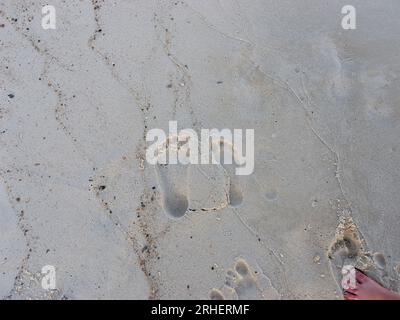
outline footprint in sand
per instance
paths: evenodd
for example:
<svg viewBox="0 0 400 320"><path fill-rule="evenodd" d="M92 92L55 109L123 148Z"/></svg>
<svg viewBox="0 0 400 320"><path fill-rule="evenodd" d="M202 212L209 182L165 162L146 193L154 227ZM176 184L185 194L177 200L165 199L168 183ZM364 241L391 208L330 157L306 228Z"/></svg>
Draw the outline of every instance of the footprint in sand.
<svg viewBox="0 0 400 320"><path fill-rule="evenodd" d="M332 267L333 275L339 283L342 277L341 271L345 265L351 265L363 271L376 278L382 283L386 283L387 279L387 275L386 260L384 254L377 252L374 253L368 252L364 246L357 228L351 217L342 217L336 231L335 241L331 245L328 251L328 255Z"/></svg>
<svg viewBox="0 0 400 320"><path fill-rule="evenodd" d="M229 205L233 207L237 207L242 204L243 200L243 195L242 191L240 187L240 176L237 175L236 172L237 165L235 163L238 158L236 151L232 143L228 141L220 140L218 148L214 148L215 144L213 141L213 153L214 161L220 164L224 169L226 174L229 181ZM234 161L224 161L224 159L230 159Z"/></svg>
<svg viewBox="0 0 400 320"><path fill-rule="evenodd" d="M188 207L187 188L187 174L188 166L179 164L178 165L158 164L156 167L156 169L162 194L162 205L165 212L169 217L174 218L180 218L184 216L187 211Z"/></svg>
<svg viewBox="0 0 400 320"><path fill-rule="evenodd" d="M155 167L162 196L162 206L166 214L171 218L175 218L175 219L183 217L187 211L189 206L188 196L188 185L187 181L188 177L188 165L179 163L177 164L162 164L158 163ZM172 136L167 138L163 147L166 146L165 150L170 150L174 151L170 140L177 138ZM175 148L179 149L181 145L177 144ZM163 154L159 152L159 157L163 156Z"/></svg>
<svg viewBox="0 0 400 320"><path fill-rule="evenodd" d="M279 294L273 287L269 279L264 275L261 272L252 270L246 260L239 258L236 262L233 268L227 271L224 285L219 289L215 288L210 291L209 296L211 300L255 300L266 299L275 300L280 298Z"/></svg>
<svg viewBox="0 0 400 320"><path fill-rule="evenodd" d="M361 251L361 242L355 230L347 226L336 235L335 241L331 245L329 251L329 255L330 259L337 259L342 265L344 260L352 260L356 259L359 255Z"/></svg>
<svg viewBox="0 0 400 320"><path fill-rule="evenodd" d="M343 217L340 221L336 231L335 239L330 246L328 252L328 256L330 260L332 267L333 274L338 282L340 282L342 275L342 269L345 265L349 265L356 266L358 262L363 255L363 251L361 239L360 239L357 228L353 222L352 218L348 217Z"/></svg>

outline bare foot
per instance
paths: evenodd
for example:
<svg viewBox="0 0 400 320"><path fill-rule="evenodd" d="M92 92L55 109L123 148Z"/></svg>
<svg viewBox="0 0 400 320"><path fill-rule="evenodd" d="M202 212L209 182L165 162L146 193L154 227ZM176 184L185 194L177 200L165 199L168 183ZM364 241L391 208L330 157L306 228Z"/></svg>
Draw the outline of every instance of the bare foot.
<svg viewBox="0 0 400 320"><path fill-rule="evenodd" d="M400 295L394 293L383 287L378 283L360 271L356 269L356 288L350 288L345 290L344 295L345 300L400 300Z"/></svg>

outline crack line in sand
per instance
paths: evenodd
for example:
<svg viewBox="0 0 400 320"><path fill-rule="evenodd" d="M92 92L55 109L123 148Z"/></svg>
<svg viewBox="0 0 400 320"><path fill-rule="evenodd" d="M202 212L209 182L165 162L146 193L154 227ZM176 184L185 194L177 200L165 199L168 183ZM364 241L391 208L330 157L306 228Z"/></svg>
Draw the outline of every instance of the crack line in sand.
<svg viewBox="0 0 400 320"><path fill-rule="evenodd" d="M69 71L73 71L67 67L59 61L59 59L51 54L45 49L40 48L35 42L33 38L28 35L19 28L15 23L11 22L8 16L2 11L0 11L0 15L6 19L10 24L13 28L17 34L22 35L23 38L28 41L31 46L39 55L43 56L43 70L40 76L43 79L48 79L48 87L52 89L53 92L56 96L58 101L55 110L55 117L56 121L60 126L68 138L72 138L72 144L80 154L80 155L84 160L89 161L90 160L83 150L77 145L77 139L73 137L71 132L67 128L67 127L63 122L57 115L58 106L62 106L66 105L61 102L61 98L63 95L62 91L58 88L57 90L54 86L51 79L47 76L49 64L54 61L63 69Z"/></svg>
<svg viewBox="0 0 400 320"><path fill-rule="evenodd" d="M311 125L312 119L311 121L311 116L304 103L299 96L295 93L294 89L287 85L295 96L301 103L306 114L308 122L310 128L313 132L318 138L328 149L334 155L335 161L334 166L335 164L335 177L338 183L342 197L346 202L346 207L342 211L337 214L339 214L339 218L344 217L344 218L353 216L352 215L351 203L348 199L344 191L340 173L340 172L344 170L339 168L343 168L338 152L334 151L334 149L328 145L328 144L317 132ZM303 87L303 90L307 98L308 106L315 106L308 94L308 92L305 86L304 81L303 75L301 78L301 82ZM361 238L367 246L365 239L363 236L361 231L357 225L356 227L358 232Z"/></svg>
<svg viewBox="0 0 400 320"><path fill-rule="evenodd" d="M315 106L310 97L307 90L304 82L304 78L305 74L302 74L301 79L300 79L304 94L306 95L307 101L307 106L291 86L287 82L281 81L286 84L286 89L290 91L296 98L300 103L306 115L307 122L309 127L313 133L319 140L334 156L335 160L334 164L335 168L335 177L337 181L340 191L341 195L346 203L344 207L339 203L338 208L343 208L337 212L339 221L336 232L336 234L341 227L341 220L346 220L350 219L353 226L360 239L364 244L360 251L356 254L363 254L368 250L368 246L366 241L359 227L357 226L352 218L352 213L351 204L346 195L344 191L340 175L340 168L343 168L343 164L342 166L339 155L321 136L311 124L312 121L311 116L306 107ZM339 290L343 289L341 285L334 275L332 264L333 263L329 263L329 267L332 277L336 283ZM329 259L329 251L327 254Z"/></svg>
<svg viewBox="0 0 400 320"><path fill-rule="evenodd" d="M20 265L18 268L19 269L15 277L14 281L13 286L9 292L4 298L7 299L11 299L14 294L18 292L18 287L21 282L22 274L27 268L27 264L30 257L32 251L32 247L31 242L28 238L27 233L24 231L28 229L28 226L23 223L24 215L23 211L20 212L22 213L18 213L15 207L10 200L14 198L11 194L12 191L11 189L7 184L7 182L1 174L0 177L3 181L7 195L9 204L13 210L15 215L18 219L17 224L22 234L25 241L27 252L24 258L22 258Z"/></svg>
<svg viewBox="0 0 400 320"><path fill-rule="evenodd" d="M232 40L238 41L246 44L253 47L255 45L248 41L248 40L233 36L226 33L220 30L208 21L206 17L202 14L196 10L192 8L189 4L185 2L184 5L192 11L195 15L199 17L199 19L203 22L206 27L216 32L226 38Z"/></svg>
<svg viewBox="0 0 400 320"><path fill-rule="evenodd" d="M146 94L140 94L136 88L131 88L129 84L126 83L116 71L110 59L110 57L95 46L95 43L97 39L97 34L99 30L103 30L103 27L101 27L98 11L101 8L98 4L98 0L91 0L93 8L94 19L96 28L93 33L89 38L87 42L88 47L96 52L103 62L107 68L109 68L111 75L117 82L123 88L133 97L136 103L142 117L143 127L144 125L143 134L143 138L145 139L147 131L147 128L148 108L145 108L150 105L148 98Z"/></svg>
<svg viewBox="0 0 400 320"><path fill-rule="evenodd" d="M315 129L311 124L312 120L306 106L295 90L289 85L289 83L278 78L274 77L259 69L264 76L268 78L279 86L293 95L300 103L305 114L305 117L307 121L307 125L314 135L328 150L334 157L335 161L334 163L335 169L335 177L337 181L340 192L344 200L345 200L347 209L351 212L350 202L347 199L343 190L342 184L339 175L340 159L338 154L322 137ZM342 214L338 212L338 215L341 216Z"/></svg>
<svg viewBox="0 0 400 320"><path fill-rule="evenodd" d="M244 220L235 208L231 208L231 209L235 214L238 218L242 225L254 236L258 239L259 239L262 244L264 244L264 241L258 236L257 232L252 229ZM265 246L273 255L279 263L279 264L283 266L284 264L283 262L275 252L274 250L266 245Z"/></svg>
<svg viewBox="0 0 400 320"><path fill-rule="evenodd" d="M183 81L180 85L184 87L184 95L183 99L182 106L188 108L191 118L193 128L199 130L198 126L199 122L196 116L190 101L192 83L192 79L187 69L188 67L181 62L176 55L172 54L170 46L171 46L171 35L168 29L163 27L163 30L165 30L165 43L161 38L161 34L157 30L161 22L157 18L157 14L153 14L154 29L157 40L162 44L162 48L166 56L171 62L175 67L178 73L181 74Z"/></svg>
<svg viewBox="0 0 400 320"><path fill-rule="evenodd" d="M97 38L97 34L98 30L104 30L101 26L98 11L101 8L98 0L91 0L92 3L96 28L93 33L89 38L87 42L89 48L95 51L100 56L102 61L109 69L114 80L132 96L140 109L143 123L143 138L145 141L148 126L147 124L148 112L150 104L147 95L140 94L136 89L131 88L129 84L127 84L115 70L108 56L95 46L95 42ZM142 255L137 240L127 231L122 226L122 224L117 221L117 223L121 231L123 231L132 244L133 249L138 258L141 269L144 274L149 286L151 292L149 299L155 299L158 292L157 286L148 269L148 265L147 256ZM156 241L152 237L151 233L147 231L147 223L143 221L142 215L138 215L138 220L141 228L139 229L146 241ZM145 168L143 166L142 175L143 184L146 184ZM106 207L107 216L110 216L109 211ZM145 152L145 144L143 147L143 152ZM142 198L146 195L143 193ZM100 198L100 201L104 204Z"/></svg>

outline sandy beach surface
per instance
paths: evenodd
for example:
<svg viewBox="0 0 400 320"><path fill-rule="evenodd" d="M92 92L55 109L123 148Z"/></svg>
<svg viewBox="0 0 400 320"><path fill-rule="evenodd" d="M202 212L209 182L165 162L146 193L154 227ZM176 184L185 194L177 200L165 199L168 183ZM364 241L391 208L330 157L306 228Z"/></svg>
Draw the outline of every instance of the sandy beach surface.
<svg viewBox="0 0 400 320"><path fill-rule="evenodd" d="M398 0L351 0L356 12L356 30L342 28L342 7L350 1L332 0L156 0L30 1L0 0L0 299L342 299L341 270L344 265L355 265L396 293L400 291L400 4ZM147 133L156 127L167 132L170 120L177 121L179 129L190 128L199 133L202 128L254 129L254 172L249 175L234 175L230 165L153 165L146 162ZM56 29L42 28L42 5L51 4L56 10ZM56 286L50 290L43 286L43 266L54 266Z"/></svg>

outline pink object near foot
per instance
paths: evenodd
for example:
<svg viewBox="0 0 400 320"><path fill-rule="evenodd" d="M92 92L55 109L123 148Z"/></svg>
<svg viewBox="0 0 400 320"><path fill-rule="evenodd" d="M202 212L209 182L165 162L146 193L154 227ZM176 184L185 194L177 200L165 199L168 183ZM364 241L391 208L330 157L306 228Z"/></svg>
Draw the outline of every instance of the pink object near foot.
<svg viewBox="0 0 400 320"><path fill-rule="evenodd" d="M356 269L356 287L347 289L344 292L344 296L345 300L400 300L400 295L392 292L382 286L374 280L369 277L360 271Z"/></svg>

